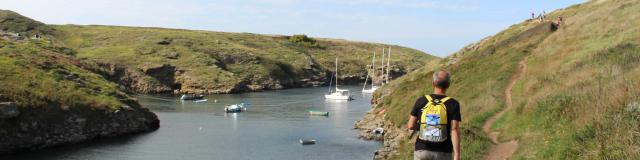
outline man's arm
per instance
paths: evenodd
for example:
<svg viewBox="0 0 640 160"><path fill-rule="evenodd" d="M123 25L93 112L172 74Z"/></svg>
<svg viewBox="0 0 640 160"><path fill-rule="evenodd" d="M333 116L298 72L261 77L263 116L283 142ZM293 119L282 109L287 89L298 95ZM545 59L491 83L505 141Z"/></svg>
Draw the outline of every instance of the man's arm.
<svg viewBox="0 0 640 160"><path fill-rule="evenodd" d="M407 127L407 131L409 131L412 133L409 135L409 139L413 139L412 138L416 131L417 125L416 127L417 120L418 122L418 117L420 113L420 108L425 105L425 99L421 97L417 99L409 116L409 119L406 126Z"/></svg>
<svg viewBox="0 0 640 160"><path fill-rule="evenodd" d="M412 130L413 130L417 121L417 117L416 117L412 115L410 115L409 120L407 123L407 129Z"/></svg>
<svg viewBox="0 0 640 160"><path fill-rule="evenodd" d="M455 120L452 120L451 123L451 139L453 144L454 154L454 160L459 160L460 158L460 138L459 125L459 121Z"/></svg>
<svg viewBox="0 0 640 160"><path fill-rule="evenodd" d="M412 115L410 115L409 120L407 123L407 131L410 132L409 137L408 137L410 140L407 142L411 143L411 140L416 132L415 127L416 127L417 117L416 117Z"/></svg>

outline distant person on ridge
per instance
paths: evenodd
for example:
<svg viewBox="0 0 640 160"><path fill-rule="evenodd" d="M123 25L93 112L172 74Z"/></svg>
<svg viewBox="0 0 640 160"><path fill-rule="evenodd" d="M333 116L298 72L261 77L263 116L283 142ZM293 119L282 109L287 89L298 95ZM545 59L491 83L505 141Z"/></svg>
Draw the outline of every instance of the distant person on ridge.
<svg viewBox="0 0 640 160"><path fill-rule="evenodd" d="M535 18L535 14L532 10L531 15L531 20L534 20Z"/></svg>
<svg viewBox="0 0 640 160"><path fill-rule="evenodd" d="M540 14L538 16L540 22L543 22L544 21L543 16L544 15Z"/></svg>
<svg viewBox="0 0 640 160"><path fill-rule="evenodd" d="M560 15L557 19L557 23L556 21L558 27L560 27L562 25L563 21L562 17Z"/></svg>
<svg viewBox="0 0 640 160"><path fill-rule="evenodd" d="M433 79L432 86L435 88L433 94L425 95L418 98L411 112L407 127L410 130L418 131L419 135L415 143L414 160L459 160L460 156L460 141L459 122L461 121L460 106L458 101L445 95L450 83L451 76L447 71L441 70L437 70L433 75Z"/></svg>
<svg viewBox="0 0 640 160"><path fill-rule="evenodd" d="M556 21L552 23L552 27L554 28L552 28L555 32L555 30L560 29L558 28L562 25L563 21L562 23L562 17L557 17Z"/></svg>

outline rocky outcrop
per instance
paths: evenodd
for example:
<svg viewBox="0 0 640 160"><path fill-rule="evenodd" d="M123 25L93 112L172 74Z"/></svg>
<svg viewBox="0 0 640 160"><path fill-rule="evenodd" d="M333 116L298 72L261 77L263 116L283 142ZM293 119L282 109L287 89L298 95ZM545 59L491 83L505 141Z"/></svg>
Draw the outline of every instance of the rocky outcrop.
<svg viewBox="0 0 640 160"><path fill-rule="evenodd" d="M361 120L356 121L354 128L359 130L360 132L359 137L360 137L366 140L374 140L381 141L383 140L384 132L382 133L375 133L374 130L379 128L383 128L384 126L384 110L375 109L371 109Z"/></svg>
<svg viewBox="0 0 640 160"><path fill-rule="evenodd" d="M105 137L111 137L115 136L156 130L159 126L159 121L156 115L145 108L138 107L124 106L114 111L86 107L53 106L31 107L9 107L9 110L19 109L19 115L11 114L12 116L3 116L0 121L0 154L5 154L19 151L39 149L47 147L70 143L75 143ZM2 103L2 114L5 114L6 104L13 104L7 106L15 106L14 103Z"/></svg>
<svg viewBox="0 0 640 160"><path fill-rule="evenodd" d="M381 141L383 144L383 146L374 152L374 159L379 160L385 159L389 159L391 156L399 154L398 149L402 142L406 142L410 135L410 131L400 128L396 127L396 125L385 119L386 113L386 109L382 108L382 102L383 96L380 95L385 95L389 94L387 90L378 90L372 97L371 104L372 102L372 109L367 113L359 120L354 124L354 128L359 130L359 137L366 140L372 140Z"/></svg>
<svg viewBox="0 0 640 160"><path fill-rule="evenodd" d="M174 77L175 71L175 67L167 64L158 66L145 67L141 69L131 68L123 65L100 62L96 62L97 67L93 67L90 65L85 65L83 68L90 70L101 75L106 79L121 85L121 89L131 92L142 93L165 93L172 92L175 86L180 86L175 81Z"/></svg>
<svg viewBox="0 0 640 160"><path fill-rule="evenodd" d="M169 64L163 64L159 66L153 66L142 68L142 72L146 75L151 77L158 82L162 84L163 87L174 89L176 88L180 88L180 85L176 83L175 76L176 78L176 67Z"/></svg>
<svg viewBox="0 0 640 160"><path fill-rule="evenodd" d="M381 141L383 144L383 146L374 152L374 159L379 160L385 159L389 159L391 156L399 154L398 151L401 142L409 137L410 133L409 131L398 128L390 122L384 119L385 113L384 115L385 109L378 109L374 108L369 112L360 120L355 123L355 128L360 131L359 137L366 140L372 140Z"/></svg>

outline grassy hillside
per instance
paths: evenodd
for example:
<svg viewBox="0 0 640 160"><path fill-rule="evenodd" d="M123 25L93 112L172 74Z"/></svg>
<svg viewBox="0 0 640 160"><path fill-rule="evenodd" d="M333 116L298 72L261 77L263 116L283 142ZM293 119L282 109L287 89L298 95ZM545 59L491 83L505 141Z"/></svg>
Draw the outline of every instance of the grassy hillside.
<svg viewBox="0 0 640 160"><path fill-rule="evenodd" d="M14 12L0 9L0 84L4 85L0 89L0 99L14 101L20 106L29 106L34 107L52 105L75 107L89 107L112 110L125 105L138 105L119 89L117 85L106 80L100 75L86 69L91 68L96 68L95 64L84 62L77 59L74 50L53 43L48 37L52 37L57 31L49 26ZM37 34L43 37L39 39L33 38Z"/></svg>
<svg viewBox="0 0 640 160"><path fill-rule="evenodd" d="M11 101L16 102L19 106L28 107L49 106L90 107L100 109L112 110L117 109L125 105L138 105L135 102L117 88L117 85L106 80L99 75L82 68L85 64L79 61L72 56L61 53L47 41L43 40L33 40L11 41L4 38L0 38L0 83L4 87L0 87L0 99L3 101Z"/></svg>
<svg viewBox="0 0 640 160"><path fill-rule="evenodd" d="M527 69L512 90L514 108L509 108L503 116L499 117L493 129L501 132L500 140L519 139L520 145L512 159L640 159L640 88L640 27L639 1L602 0L589 2L549 13L549 20L561 16L566 21L558 30L550 29L551 22L526 21L512 26L493 36L471 45L440 62L439 67L449 69L453 75L453 83L448 93L462 103L463 159L478 159L486 155L492 145L481 128L485 121L505 106L505 88L512 75L516 72L518 62L528 57L526 61ZM428 66L407 75L376 92L376 96L381 98L380 108L386 110L385 122L399 128L406 123L410 109L416 98L430 92L430 77L435 66ZM404 140L398 148L400 153L393 159L405 159L411 157L413 146Z"/></svg>
<svg viewBox="0 0 640 160"><path fill-rule="evenodd" d="M46 25L42 23L23 16L19 14L12 11L4 10L0 10L0 31L10 32L15 33L20 33L25 35L46 34L50 34L54 32L54 30Z"/></svg>
<svg viewBox="0 0 640 160"><path fill-rule="evenodd" d="M136 101L120 90L117 84L107 80L101 75L94 72L108 72L95 63L78 60L75 56L75 50L54 43L50 38L54 37L56 32L53 28L10 11L0 10L0 64L0 128L0 139L4 142L0 144L0 154L6 154L26 150L32 150L64 144L80 142L102 137L109 137L156 130L159 126L158 117L147 109L140 106Z"/></svg>
<svg viewBox="0 0 640 160"><path fill-rule="evenodd" d="M54 27L59 33L56 38L67 47L75 49L79 58L94 61L101 64L116 65L125 68L127 77L134 77L131 83L120 83L138 92L168 92L176 90L182 92L227 93L231 92L254 91L316 85L323 85L333 72L335 57L340 58L339 62L341 77L344 83L353 83L362 82L365 75L365 66L370 63L372 51L378 52L378 60L382 48L389 45L339 40L311 38L303 36L271 36L246 33L232 33L170 29L108 26L88 26L63 25ZM406 72L414 70L425 63L437 58L416 50L392 45L392 72L398 77ZM117 77L116 81L127 81Z"/></svg>

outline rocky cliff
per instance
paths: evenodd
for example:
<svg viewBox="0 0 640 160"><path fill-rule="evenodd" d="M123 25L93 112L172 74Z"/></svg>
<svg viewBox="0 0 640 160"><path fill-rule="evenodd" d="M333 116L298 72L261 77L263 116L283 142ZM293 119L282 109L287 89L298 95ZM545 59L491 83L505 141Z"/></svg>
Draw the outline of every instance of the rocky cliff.
<svg viewBox="0 0 640 160"><path fill-rule="evenodd" d="M59 106L55 105L36 107L17 107L16 103L10 102L0 103L0 139L2 142L0 145L0 154L12 153L17 151L32 150L64 144L81 142L98 138L110 137L141 132L146 132L156 130L159 126L159 121L156 115L144 108L138 106L134 107L127 106L113 111L81 107Z"/></svg>

